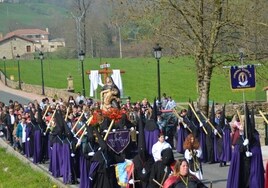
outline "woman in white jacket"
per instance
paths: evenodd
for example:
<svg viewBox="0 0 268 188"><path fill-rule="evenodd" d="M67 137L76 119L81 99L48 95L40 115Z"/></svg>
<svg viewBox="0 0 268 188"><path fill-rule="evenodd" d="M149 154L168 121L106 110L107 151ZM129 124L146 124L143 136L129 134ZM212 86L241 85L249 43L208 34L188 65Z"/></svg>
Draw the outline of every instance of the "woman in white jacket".
<svg viewBox="0 0 268 188"><path fill-rule="evenodd" d="M193 134L189 134L186 138L183 145L185 151L184 154L185 159L188 161L189 165L189 169L190 173L194 175L200 180L204 179L203 178L203 176L201 166L200 158L202 154L202 151L200 145L198 141L194 136Z"/></svg>

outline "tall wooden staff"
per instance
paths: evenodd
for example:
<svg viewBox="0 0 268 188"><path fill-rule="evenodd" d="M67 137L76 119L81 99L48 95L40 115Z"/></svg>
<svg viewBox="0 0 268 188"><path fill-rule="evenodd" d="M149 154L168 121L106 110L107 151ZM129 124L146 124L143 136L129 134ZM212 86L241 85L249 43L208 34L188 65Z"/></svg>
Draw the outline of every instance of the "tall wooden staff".
<svg viewBox="0 0 268 188"><path fill-rule="evenodd" d="M246 109L245 112L244 117L244 121L242 121L242 118L239 110L237 110L237 114L240 121L244 130L244 134L247 140L248 138L247 129L246 114ZM249 150L249 146L247 144L246 148L248 152Z"/></svg>
<svg viewBox="0 0 268 188"><path fill-rule="evenodd" d="M45 119L45 117L49 109L49 105L47 105L47 107L43 115L42 119Z"/></svg>
<svg viewBox="0 0 268 188"><path fill-rule="evenodd" d="M179 119L180 119L183 125L186 126L186 127L192 134L192 131L188 125L184 122L182 117L180 117L180 116L174 108L173 110L172 110L174 115Z"/></svg>
<svg viewBox="0 0 268 188"><path fill-rule="evenodd" d="M248 138L247 133L247 126L246 121L245 123L242 119L242 117L239 110L237 110L237 113L239 120L240 121L242 126L245 133L246 138ZM246 113L244 116L244 121L246 118Z"/></svg>
<svg viewBox="0 0 268 188"><path fill-rule="evenodd" d="M69 111L70 107L68 105L67 111L65 117L65 121L67 121Z"/></svg>
<svg viewBox="0 0 268 188"><path fill-rule="evenodd" d="M196 113L194 109L190 103L189 104L189 105L195 116L200 124L202 124L201 120L200 119ZM202 126L202 128L206 135L207 134L208 134L204 126Z"/></svg>
<svg viewBox="0 0 268 188"><path fill-rule="evenodd" d="M268 121L265 116L261 110L259 110L259 112L266 123L268 124Z"/></svg>
<svg viewBox="0 0 268 188"><path fill-rule="evenodd" d="M108 129L104 138L104 141L106 141L111 130L115 120L113 118L110 124Z"/></svg>
<svg viewBox="0 0 268 188"><path fill-rule="evenodd" d="M215 130L216 129L207 117L201 112L200 112L203 117L205 118L206 122L210 125L213 130ZM217 134L221 139L222 137L217 130Z"/></svg>
<svg viewBox="0 0 268 188"><path fill-rule="evenodd" d="M83 111L76 122L74 126L71 130L71 132L74 132L75 129L81 119L84 114L84 111Z"/></svg>
<svg viewBox="0 0 268 188"><path fill-rule="evenodd" d="M48 129L50 129L51 125L52 122L56 112L56 109L55 109L51 117L49 122L48 123L45 133L47 133Z"/></svg>
<svg viewBox="0 0 268 188"><path fill-rule="evenodd" d="M87 124L88 126L93 118L93 116L92 116L86 121L88 122L84 123L84 125L78 130L74 136L75 137L78 135L81 130L83 130L83 129Z"/></svg>

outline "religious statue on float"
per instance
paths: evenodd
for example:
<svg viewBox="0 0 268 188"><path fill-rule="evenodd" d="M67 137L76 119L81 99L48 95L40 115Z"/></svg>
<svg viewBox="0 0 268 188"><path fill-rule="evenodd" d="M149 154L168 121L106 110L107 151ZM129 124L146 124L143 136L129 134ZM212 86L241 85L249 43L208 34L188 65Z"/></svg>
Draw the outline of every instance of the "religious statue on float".
<svg viewBox="0 0 268 188"><path fill-rule="evenodd" d="M102 89L100 93L101 101L101 109L106 111L110 108L112 107L115 108L120 108L119 102L120 100L120 91L113 81L112 76L111 78L110 76L106 78L106 82Z"/></svg>

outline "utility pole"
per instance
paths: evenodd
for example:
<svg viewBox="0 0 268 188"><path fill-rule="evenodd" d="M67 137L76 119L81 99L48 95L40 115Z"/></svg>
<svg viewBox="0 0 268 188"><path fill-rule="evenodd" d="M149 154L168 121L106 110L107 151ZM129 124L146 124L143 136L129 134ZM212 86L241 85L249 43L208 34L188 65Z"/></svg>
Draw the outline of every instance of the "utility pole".
<svg viewBox="0 0 268 188"><path fill-rule="evenodd" d="M85 14L85 12L84 10L80 16L74 16L74 15L71 11L72 16L74 19L76 24L77 44L77 56L79 59L79 54L82 50L82 44L81 39L82 41L81 26L81 21Z"/></svg>

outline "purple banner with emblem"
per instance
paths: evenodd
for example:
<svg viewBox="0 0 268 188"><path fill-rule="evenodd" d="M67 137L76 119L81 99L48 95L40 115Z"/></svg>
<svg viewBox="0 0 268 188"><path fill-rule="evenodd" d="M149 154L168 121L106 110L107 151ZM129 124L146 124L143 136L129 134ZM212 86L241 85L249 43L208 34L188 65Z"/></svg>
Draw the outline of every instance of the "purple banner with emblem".
<svg viewBox="0 0 268 188"><path fill-rule="evenodd" d="M107 139L107 144L114 152L118 154L122 152L128 145L130 141L130 133L131 132L123 130L125 131L120 131L110 132Z"/></svg>
<svg viewBox="0 0 268 188"><path fill-rule="evenodd" d="M248 65L240 67L238 66L232 66L230 70L231 82L231 89L234 90L238 90L253 89L256 87L255 74L255 69L254 65Z"/></svg>

